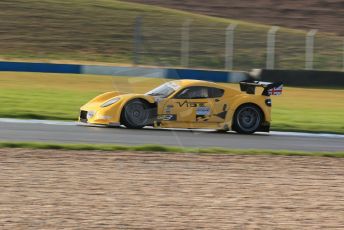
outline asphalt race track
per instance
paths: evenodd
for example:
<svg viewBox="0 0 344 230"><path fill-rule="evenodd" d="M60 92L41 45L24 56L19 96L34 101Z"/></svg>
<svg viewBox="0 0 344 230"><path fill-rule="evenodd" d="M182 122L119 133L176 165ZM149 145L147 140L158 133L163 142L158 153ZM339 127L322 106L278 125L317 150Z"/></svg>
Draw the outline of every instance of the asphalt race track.
<svg viewBox="0 0 344 230"><path fill-rule="evenodd" d="M185 130L169 130L155 129L131 130L123 128L110 128L81 126L73 122L48 121L30 120L0 119L0 141L37 142L66 143L88 143L109 144L132 145L155 144L174 146L195 147L219 147L235 149L274 149L291 150L314 151L344 151L344 135L324 134L292 133L274 132L268 133L260 133L252 135L240 135L233 132L223 133L218 133L214 131L204 130L197 131Z"/></svg>

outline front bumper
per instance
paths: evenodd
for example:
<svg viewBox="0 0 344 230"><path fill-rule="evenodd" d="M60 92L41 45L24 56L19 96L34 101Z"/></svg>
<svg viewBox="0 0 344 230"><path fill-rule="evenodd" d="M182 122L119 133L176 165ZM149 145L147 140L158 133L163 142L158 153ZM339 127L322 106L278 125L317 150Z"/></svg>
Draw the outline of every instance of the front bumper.
<svg viewBox="0 0 344 230"><path fill-rule="evenodd" d="M93 111L81 110L79 116L79 120L80 124L99 125L113 126L114 127L120 126L120 123L111 121L112 117L110 116L106 116L99 113Z"/></svg>

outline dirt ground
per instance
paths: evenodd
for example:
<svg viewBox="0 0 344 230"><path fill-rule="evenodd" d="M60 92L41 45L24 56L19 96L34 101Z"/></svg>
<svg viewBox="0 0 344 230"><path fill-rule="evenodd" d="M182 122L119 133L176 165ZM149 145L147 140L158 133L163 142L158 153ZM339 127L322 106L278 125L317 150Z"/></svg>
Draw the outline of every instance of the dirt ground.
<svg viewBox="0 0 344 230"><path fill-rule="evenodd" d="M158 229L344 229L344 159L320 157L254 156L138 153L37 150L9 149L0 149L0 229L133 229L137 228Z"/></svg>

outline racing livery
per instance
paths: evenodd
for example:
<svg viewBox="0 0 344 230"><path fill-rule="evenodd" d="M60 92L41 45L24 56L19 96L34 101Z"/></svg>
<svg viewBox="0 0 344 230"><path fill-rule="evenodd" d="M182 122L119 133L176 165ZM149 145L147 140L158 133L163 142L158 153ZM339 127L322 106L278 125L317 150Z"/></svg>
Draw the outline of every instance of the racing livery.
<svg viewBox="0 0 344 230"><path fill-rule="evenodd" d="M254 81L246 81L240 82L240 91L231 88L217 83L198 80L174 80L166 83L144 94L122 94L116 91L105 93L96 97L81 107L79 121L83 123L113 126L118 126L123 125L128 128L138 129L147 126L153 126L157 128L190 128L195 129L200 128L215 129L221 131L233 130L239 133L250 134L258 131L269 132L271 119L271 102L270 95L280 95L282 92L283 83L274 83ZM257 87L262 90L257 93Z"/></svg>

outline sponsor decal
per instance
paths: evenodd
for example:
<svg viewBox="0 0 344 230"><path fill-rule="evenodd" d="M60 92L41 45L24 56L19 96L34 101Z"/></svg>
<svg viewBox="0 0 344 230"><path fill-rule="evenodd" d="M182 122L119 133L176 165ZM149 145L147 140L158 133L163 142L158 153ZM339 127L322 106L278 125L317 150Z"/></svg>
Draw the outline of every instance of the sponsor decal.
<svg viewBox="0 0 344 230"><path fill-rule="evenodd" d="M279 85L281 86L275 87L273 88L268 90L268 94L271 95L281 95L282 93L283 85Z"/></svg>
<svg viewBox="0 0 344 230"><path fill-rule="evenodd" d="M199 106L201 107L198 107L196 111L196 115L203 116L210 115L211 111L212 110L208 107L204 106Z"/></svg>
<svg viewBox="0 0 344 230"><path fill-rule="evenodd" d="M196 121L199 122L205 122L209 120L209 117L211 113L211 111L210 107L205 106L201 106L196 109Z"/></svg>
<svg viewBox="0 0 344 230"><path fill-rule="evenodd" d="M164 115L159 115L158 118L159 121L175 121L176 119L176 115L174 114L162 114Z"/></svg>
<svg viewBox="0 0 344 230"><path fill-rule="evenodd" d="M182 102L177 102L177 103L179 106L180 107L204 107L206 103L207 102L189 102L186 100Z"/></svg>

